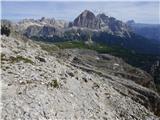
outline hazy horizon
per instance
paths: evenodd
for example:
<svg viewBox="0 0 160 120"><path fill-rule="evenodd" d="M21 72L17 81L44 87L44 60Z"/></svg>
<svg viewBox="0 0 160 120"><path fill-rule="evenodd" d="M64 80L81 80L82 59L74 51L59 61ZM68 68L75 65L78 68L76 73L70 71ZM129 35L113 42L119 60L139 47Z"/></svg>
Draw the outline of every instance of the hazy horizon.
<svg viewBox="0 0 160 120"><path fill-rule="evenodd" d="M2 14L1 19L8 19L14 21L18 21L24 19L39 19L42 17L59 19L63 20L72 21L83 11L87 9L91 11L97 15L99 13L104 13L108 16L114 17L125 22L129 20L133 20L137 23L156 24L160 24L159 19L159 7L160 3L158 2L107 2L52 2L47 1L45 2L36 2L38 1L30 2L32 1L26 2L12 2L10 1L4 2L4 0L1 4L2 8Z"/></svg>

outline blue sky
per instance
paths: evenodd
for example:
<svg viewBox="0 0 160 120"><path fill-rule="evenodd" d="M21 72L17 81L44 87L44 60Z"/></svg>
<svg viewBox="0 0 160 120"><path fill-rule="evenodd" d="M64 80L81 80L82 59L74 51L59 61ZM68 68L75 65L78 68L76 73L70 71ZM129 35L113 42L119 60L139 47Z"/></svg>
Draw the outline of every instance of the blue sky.
<svg viewBox="0 0 160 120"><path fill-rule="evenodd" d="M33 18L35 19L43 17L47 17L51 18L53 17L57 19L62 19L70 21L74 20L74 18L86 9L90 10L96 14L100 13L104 13L109 16L112 16L123 21L127 21L128 20L133 19L138 23L143 23L160 24L159 18L160 16L159 10L160 4L160 2L156 1L152 2L57 2L53 1L43 2L32 2L34 1L26 2L15 2L7 1L1 3L2 9L2 18L12 20L17 20L27 18Z"/></svg>

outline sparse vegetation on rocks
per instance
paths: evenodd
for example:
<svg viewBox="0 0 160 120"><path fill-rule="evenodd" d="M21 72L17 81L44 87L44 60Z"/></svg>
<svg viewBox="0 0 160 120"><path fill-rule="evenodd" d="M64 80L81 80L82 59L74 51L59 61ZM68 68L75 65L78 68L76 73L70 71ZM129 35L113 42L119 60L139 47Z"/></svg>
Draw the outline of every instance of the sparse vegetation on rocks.
<svg viewBox="0 0 160 120"><path fill-rule="evenodd" d="M35 58L39 60L41 62L46 62L45 58L37 56Z"/></svg>
<svg viewBox="0 0 160 120"><path fill-rule="evenodd" d="M23 57L24 56L18 56L14 57L12 55L9 59L10 62L13 63L19 62L22 61L25 63L28 63L33 64L34 63L31 59Z"/></svg>
<svg viewBox="0 0 160 120"><path fill-rule="evenodd" d="M1 35L4 35L9 36L11 31L10 30L9 28L5 26L1 26Z"/></svg>
<svg viewBox="0 0 160 120"><path fill-rule="evenodd" d="M55 51L59 50L58 49L58 47L56 45L52 44L43 43L42 45L41 43L39 44L42 49L50 53L51 54Z"/></svg>
<svg viewBox="0 0 160 120"><path fill-rule="evenodd" d="M53 80L46 85L54 88L59 88L59 84L57 80L55 80L57 79Z"/></svg>
<svg viewBox="0 0 160 120"><path fill-rule="evenodd" d="M7 60L5 58L5 54L1 53L1 61Z"/></svg>

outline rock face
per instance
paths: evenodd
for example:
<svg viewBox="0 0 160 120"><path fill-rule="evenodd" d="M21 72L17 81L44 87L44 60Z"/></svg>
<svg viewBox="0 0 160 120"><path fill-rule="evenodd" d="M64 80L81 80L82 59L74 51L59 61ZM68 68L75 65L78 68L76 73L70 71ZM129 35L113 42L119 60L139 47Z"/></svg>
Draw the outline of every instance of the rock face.
<svg viewBox="0 0 160 120"><path fill-rule="evenodd" d="M101 23L101 29L107 30L111 33L115 35L124 36L130 37L130 30L124 22L123 24L123 22L112 17L109 17L104 14L99 14L96 16L100 19Z"/></svg>
<svg viewBox="0 0 160 120"><path fill-rule="evenodd" d="M35 20L33 19L25 19L17 23L15 29L16 31L21 33L24 34L29 37L33 36L50 37L54 35L56 35L57 31L59 33L68 26L68 22L66 21L60 20L56 20L53 18L47 18L43 17L40 19Z"/></svg>
<svg viewBox="0 0 160 120"><path fill-rule="evenodd" d="M148 78L147 82L152 81L145 72L133 68L117 58L106 54L104 55L100 55L92 51L78 50L55 51L51 54L43 50L38 44L28 40L24 40L20 37L11 37L1 36L2 44L2 52L1 56L2 68L1 80L2 84L2 102L1 106L2 110L1 119L8 120L20 119L29 120L42 119L40 120L57 119L90 119L125 120L123 119L132 120L160 120L154 113L158 115L160 108L160 96L151 89L144 87L137 82L139 77ZM115 75L114 71L120 72L129 71L125 74L134 73L138 78L134 80L130 77L125 77L122 75ZM102 60L104 65L101 64ZM137 71L137 73L133 71Z"/></svg>
<svg viewBox="0 0 160 120"><path fill-rule="evenodd" d="M84 27L94 29L99 29L100 28L99 24L100 24L97 18L96 17L91 11L86 10L83 12L74 20L73 25L79 27Z"/></svg>
<svg viewBox="0 0 160 120"><path fill-rule="evenodd" d="M67 21L60 20L56 20L53 18L47 18L43 17L40 19L35 20L33 19L25 19L17 23L17 26L18 24L21 28L22 30L22 28L25 29L30 26L36 25L37 26L45 26L43 25L48 26L50 26L59 28L63 28L67 26L68 22L67 24Z"/></svg>
<svg viewBox="0 0 160 120"><path fill-rule="evenodd" d="M49 26L42 26L44 27L40 26L36 26L35 25L28 27L25 32L24 35L26 35L28 37L32 37L36 36L43 37L52 37L57 35L57 36L61 34L61 31L57 28Z"/></svg>
<svg viewBox="0 0 160 120"><path fill-rule="evenodd" d="M125 37L127 35L129 35L129 30L126 24L121 21L114 19L116 18L106 16L105 14L99 14L96 16L90 11L86 10L83 12L74 20L73 25L73 26L80 27L84 27L92 29L96 29L102 31L107 31L107 32L115 35L124 36L125 33Z"/></svg>

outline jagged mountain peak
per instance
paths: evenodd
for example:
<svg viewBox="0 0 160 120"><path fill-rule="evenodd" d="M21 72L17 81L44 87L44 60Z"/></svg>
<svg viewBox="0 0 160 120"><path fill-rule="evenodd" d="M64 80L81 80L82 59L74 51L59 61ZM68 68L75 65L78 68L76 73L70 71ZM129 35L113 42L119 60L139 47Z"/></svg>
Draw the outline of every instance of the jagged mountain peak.
<svg viewBox="0 0 160 120"><path fill-rule="evenodd" d="M42 17L37 21L44 22L55 21L55 18L50 18Z"/></svg>
<svg viewBox="0 0 160 120"><path fill-rule="evenodd" d="M103 13L99 14L96 17L94 13L88 10L85 10L77 17L76 18L73 22L73 26L79 27L83 27L91 29L95 29L101 31L107 31L107 32L112 34L115 35L123 37L126 35L128 36L126 37L130 36L129 34L129 30L126 24L121 21L116 19L117 18L111 17L109 17Z"/></svg>
<svg viewBox="0 0 160 120"><path fill-rule="evenodd" d="M108 17L105 13L101 13L97 15L97 17L102 18L108 18Z"/></svg>
<svg viewBox="0 0 160 120"><path fill-rule="evenodd" d="M109 17L104 13L100 13L102 14L98 14L97 17L100 21L101 19L101 22L105 22L104 23L104 25L104 27L106 22L107 24L109 21ZM100 23L102 24L103 24L103 23Z"/></svg>
<svg viewBox="0 0 160 120"><path fill-rule="evenodd" d="M89 18L95 18L95 17L94 13L88 10L84 10L79 16L81 16Z"/></svg>
<svg viewBox="0 0 160 120"><path fill-rule="evenodd" d="M84 10L79 16L78 14L78 18L77 16L73 22L73 26L82 27L90 28L95 29L99 29L98 22L98 21L95 15L94 16L94 12L93 14L92 12L88 10Z"/></svg>

